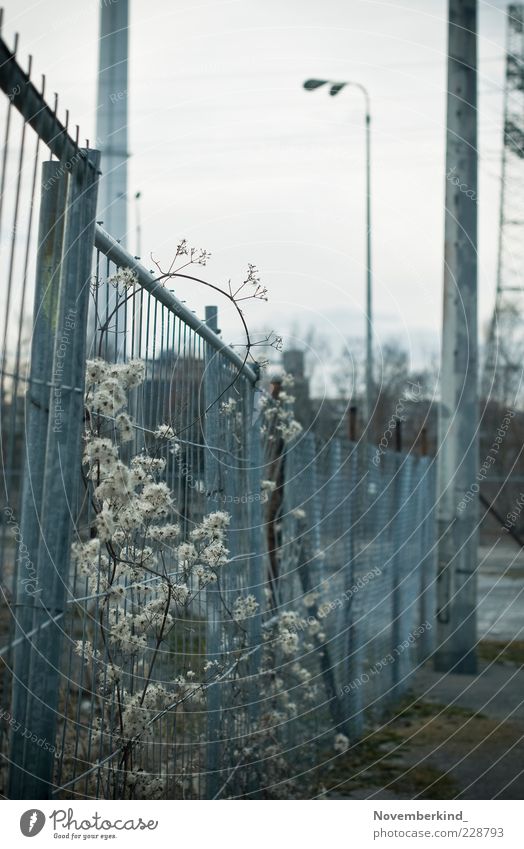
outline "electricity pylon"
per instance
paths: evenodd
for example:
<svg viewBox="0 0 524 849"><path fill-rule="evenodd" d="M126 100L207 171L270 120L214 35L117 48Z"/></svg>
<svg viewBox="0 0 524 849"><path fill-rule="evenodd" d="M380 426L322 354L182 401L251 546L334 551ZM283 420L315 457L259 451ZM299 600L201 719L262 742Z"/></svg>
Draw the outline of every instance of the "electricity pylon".
<svg viewBox="0 0 524 849"><path fill-rule="evenodd" d="M504 405L517 405L523 396L524 329L522 325L524 314L524 3L508 5L506 48L506 64L504 98L504 113L498 255L495 305L488 332L482 383L482 395Z"/></svg>

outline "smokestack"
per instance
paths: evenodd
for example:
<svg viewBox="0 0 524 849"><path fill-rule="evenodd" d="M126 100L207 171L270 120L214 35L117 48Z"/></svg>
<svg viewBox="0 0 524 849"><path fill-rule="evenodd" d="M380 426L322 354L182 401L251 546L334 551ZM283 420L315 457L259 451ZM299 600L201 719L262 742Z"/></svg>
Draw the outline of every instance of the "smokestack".
<svg viewBox="0 0 524 849"><path fill-rule="evenodd" d="M97 140L96 145L101 152L101 163L102 175L99 186L98 217L107 231L125 246L127 230L128 88L128 29L129 7L128 0L101 0L97 105Z"/></svg>

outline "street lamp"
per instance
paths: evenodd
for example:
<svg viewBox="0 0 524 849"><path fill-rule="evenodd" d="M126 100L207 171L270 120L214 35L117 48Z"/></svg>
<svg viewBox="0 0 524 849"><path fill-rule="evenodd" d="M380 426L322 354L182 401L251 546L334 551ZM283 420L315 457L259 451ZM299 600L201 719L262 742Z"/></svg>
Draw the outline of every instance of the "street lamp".
<svg viewBox="0 0 524 849"><path fill-rule="evenodd" d="M345 86L351 86L359 89L364 96L365 102L366 148L366 283L366 307L367 311L366 334L366 383L364 416L365 426L369 423L372 406L373 380L373 333L372 310L372 266L371 243L371 197L370 138L371 121L369 92L361 83L351 81L343 82L334 82L327 80L309 79L303 83L306 91L312 91L325 85L329 85L329 92L331 96L336 96Z"/></svg>

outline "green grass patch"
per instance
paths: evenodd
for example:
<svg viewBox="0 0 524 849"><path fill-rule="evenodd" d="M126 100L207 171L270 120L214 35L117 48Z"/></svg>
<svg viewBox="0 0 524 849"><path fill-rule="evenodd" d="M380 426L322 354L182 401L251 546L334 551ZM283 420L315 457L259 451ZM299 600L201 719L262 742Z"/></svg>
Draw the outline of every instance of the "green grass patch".
<svg viewBox="0 0 524 849"><path fill-rule="evenodd" d="M487 662L510 663L521 667L524 663L524 640L497 641L485 640L479 643L478 650L478 658Z"/></svg>

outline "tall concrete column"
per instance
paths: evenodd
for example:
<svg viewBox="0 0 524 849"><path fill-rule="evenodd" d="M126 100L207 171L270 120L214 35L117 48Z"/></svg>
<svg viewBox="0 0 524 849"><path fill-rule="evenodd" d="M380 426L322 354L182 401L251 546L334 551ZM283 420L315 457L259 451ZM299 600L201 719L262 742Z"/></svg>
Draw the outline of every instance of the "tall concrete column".
<svg viewBox="0 0 524 849"><path fill-rule="evenodd" d="M438 670L473 674L476 670L477 540L478 442L477 260L477 0L449 0L447 130L443 326L441 365L441 399L439 416L438 491L438 643L435 665Z"/></svg>

